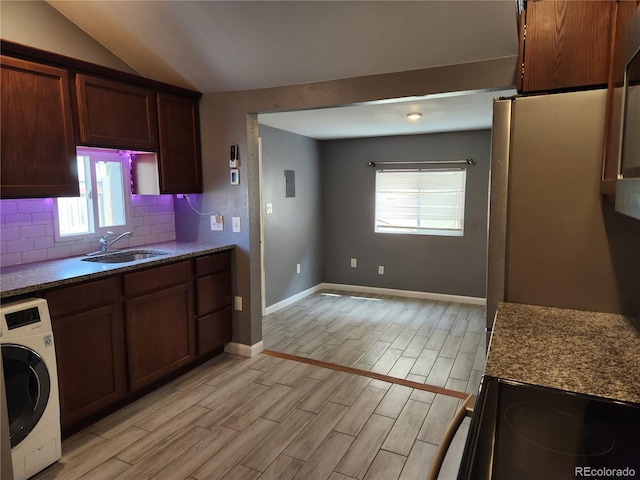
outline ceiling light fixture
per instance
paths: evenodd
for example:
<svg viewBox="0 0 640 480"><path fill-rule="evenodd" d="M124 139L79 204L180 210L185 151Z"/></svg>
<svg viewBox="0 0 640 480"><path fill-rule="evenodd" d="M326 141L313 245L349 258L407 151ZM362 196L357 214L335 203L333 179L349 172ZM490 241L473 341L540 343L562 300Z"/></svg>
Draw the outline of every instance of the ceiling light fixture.
<svg viewBox="0 0 640 480"><path fill-rule="evenodd" d="M411 112L406 115L408 119L412 121L416 121L420 119L422 117L422 113L420 112Z"/></svg>

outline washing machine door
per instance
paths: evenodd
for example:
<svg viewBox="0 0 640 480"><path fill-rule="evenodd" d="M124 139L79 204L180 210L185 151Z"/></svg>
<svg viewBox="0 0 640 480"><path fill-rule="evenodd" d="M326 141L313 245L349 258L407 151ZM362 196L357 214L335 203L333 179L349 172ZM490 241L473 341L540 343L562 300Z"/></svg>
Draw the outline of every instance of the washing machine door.
<svg viewBox="0 0 640 480"><path fill-rule="evenodd" d="M45 364L39 354L26 346L14 344L2 344L1 348L5 381L10 432L11 448L17 446L34 428L42 416L47 404L50 393L50 376Z"/></svg>

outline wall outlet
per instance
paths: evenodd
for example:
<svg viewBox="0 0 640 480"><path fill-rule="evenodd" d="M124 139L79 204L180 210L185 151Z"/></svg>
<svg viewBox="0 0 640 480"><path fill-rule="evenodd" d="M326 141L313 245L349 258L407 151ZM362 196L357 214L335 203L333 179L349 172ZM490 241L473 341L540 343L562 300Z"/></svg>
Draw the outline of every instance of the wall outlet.
<svg viewBox="0 0 640 480"><path fill-rule="evenodd" d="M273 212L273 204L271 203L266 203L265 208L266 214L272 214Z"/></svg>
<svg viewBox="0 0 640 480"><path fill-rule="evenodd" d="M211 215L210 217L211 229L213 231L222 231L224 230L223 217L222 215Z"/></svg>
<svg viewBox="0 0 640 480"><path fill-rule="evenodd" d="M301 271L301 265L298 263L296 266L296 272L298 275Z"/></svg>
<svg viewBox="0 0 640 480"><path fill-rule="evenodd" d="M235 296L234 299L234 307L236 311L242 311L243 307L243 301L242 297L239 296Z"/></svg>
<svg viewBox="0 0 640 480"><path fill-rule="evenodd" d="M240 217L232 217L232 226L233 232L241 232L241 228Z"/></svg>
<svg viewBox="0 0 640 480"><path fill-rule="evenodd" d="M353 268L356 268L357 266L357 259L355 258L351 258L350 266Z"/></svg>
<svg viewBox="0 0 640 480"><path fill-rule="evenodd" d="M378 269L378 274L383 275L384 275L384 266L379 266Z"/></svg>

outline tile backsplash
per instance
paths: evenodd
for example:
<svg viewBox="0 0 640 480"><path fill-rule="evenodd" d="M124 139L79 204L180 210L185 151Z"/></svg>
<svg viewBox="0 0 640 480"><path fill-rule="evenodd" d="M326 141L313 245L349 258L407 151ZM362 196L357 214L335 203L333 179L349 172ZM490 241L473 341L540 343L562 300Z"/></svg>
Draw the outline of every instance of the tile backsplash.
<svg viewBox="0 0 640 480"><path fill-rule="evenodd" d="M75 256L99 250L98 238L89 241L79 240L55 242L53 212L54 202L51 198L36 199L0 200L0 266L4 267L14 265ZM132 235L121 239L114 247L121 248L138 246L160 242L175 240L175 223L173 199L172 195L145 196L132 194L132 208L133 222Z"/></svg>

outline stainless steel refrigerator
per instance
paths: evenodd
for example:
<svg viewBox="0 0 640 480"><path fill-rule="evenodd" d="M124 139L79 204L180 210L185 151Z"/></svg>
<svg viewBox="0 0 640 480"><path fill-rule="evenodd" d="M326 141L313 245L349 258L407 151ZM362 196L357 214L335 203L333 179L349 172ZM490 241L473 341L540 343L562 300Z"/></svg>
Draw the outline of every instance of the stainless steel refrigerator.
<svg viewBox="0 0 640 480"><path fill-rule="evenodd" d="M487 330L491 331L498 302L505 301L590 310L616 311L616 278L609 243L611 239L607 219L613 215L613 206L605 205L599 192L602 162L606 90L585 91L499 99L494 101L489 209L487 299Z"/></svg>

